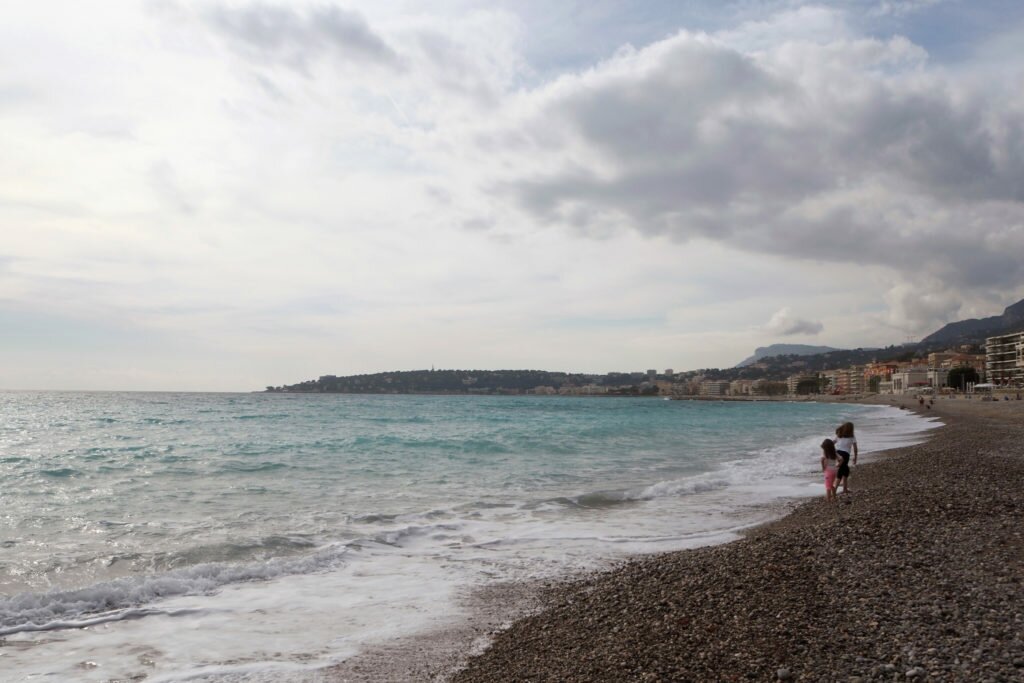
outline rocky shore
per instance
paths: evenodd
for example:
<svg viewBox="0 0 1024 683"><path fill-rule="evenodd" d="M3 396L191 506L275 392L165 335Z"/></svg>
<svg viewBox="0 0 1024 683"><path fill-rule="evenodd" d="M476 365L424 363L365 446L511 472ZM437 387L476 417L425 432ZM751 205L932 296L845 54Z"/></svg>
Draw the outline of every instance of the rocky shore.
<svg viewBox="0 0 1024 683"><path fill-rule="evenodd" d="M791 514L735 543L634 560L614 569L543 590L545 609L495 634L489 649L471 659L452 679L457 683L522 681L1024 681L1024 402L988 402L941 399L928 411L948 423L926 444L890 452L854 470L850 493L833 506L820 499L800 504Z"/></svg>

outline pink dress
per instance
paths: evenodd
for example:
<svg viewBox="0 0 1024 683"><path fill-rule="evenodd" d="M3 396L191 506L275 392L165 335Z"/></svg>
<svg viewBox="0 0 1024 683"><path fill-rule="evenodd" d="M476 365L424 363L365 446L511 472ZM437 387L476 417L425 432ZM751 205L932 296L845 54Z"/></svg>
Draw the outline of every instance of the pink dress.
<svg viewBox="0 0 1024 683"><path fill-rule="evenodd" d="M834 459L831 459L827 458L823 458L825 467L824 470L825 483L826 489L830 490L834 488L838 467L838 461Z"/></svg>

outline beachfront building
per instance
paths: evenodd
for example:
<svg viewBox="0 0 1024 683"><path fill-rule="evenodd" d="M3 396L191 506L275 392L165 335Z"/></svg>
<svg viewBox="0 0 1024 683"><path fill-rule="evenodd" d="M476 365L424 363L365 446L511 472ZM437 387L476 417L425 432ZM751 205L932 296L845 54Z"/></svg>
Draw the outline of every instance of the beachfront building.
<svg viewBox="0 0 1024 683"><path fill-rule="evenodd" d="M704 396L728 396L730 381L711 380L706 380L700 383L699 395Z"/></svg>
<svg viewBox="0 0 1024 683"><path fill-rule="evenodd" d="M802 393L818 393L819 385L819 379L817 375L807 374L790 375L787 379L787 394L792 395L801 394L801 384L804 384L804 390ZM813 392L805 391L811 382L815 385Z"/></svg>
<svg viewBox="0 0 1024 683"><path fill-rule="evenodd" d="M863 393L867 388L864 381L864 366L852 366L846 369L841 379L841 386L843 393L852 394L856 394Z"/></svg>
<svg viewBox="0 0 1024 683"><path fill-rule="evenodd" d="M937 390L946 387L948 384L948 370L929 368L927 371L927 379L929 385Z"/></svg>
<svg viewBox="0 0 1024 683"><path fill-rule="evenodd" d="M986 369L986 380L998 386L1024 386L1024 331L1003 335L987 338L985 343Z"/></svg>
<svg viewBox="0 0 1024 683"><path fill-rule="evenodd" d="M966 354L960 354L954 351L945 351L943 352L933 352L928 354L927 359L929 369L938 369L945 365L949 364L960 356L965 355Z"/></svg>
<svg viewBox="0 0 1024 683"><path fill-rule="evenodd" d="M948 365L952 363L957 354L956 352L948 351L943 352L935 352L929 353L927 358L928 364L928 379L930 386L936 389L940 389L947 386L947 381L949 369Z"/></svg>
<svg viewBox="0 0 1024 683"><path fill-rule="evenodd" d="M917 365L913 366L904 366L892 374L891 379L892 386L891 393L898 394L912 393L931 386L928 379L928 368L924 365Z"/></svg>
<svg viewBox="0 0 1024 683"><path fill-rule="evenodd" d="M825 371L820 374L825 383L825 392L835 394L855 394L862 393L867 387L865 376L865 366L849 366L851 367Z"/></svg>
<svg viewBox="0 0 1024 683"><path fill-rule="evenodd" d="M981 378L986 375L986 355L967 353L955 350L931 353L928 356L928 377L932 387L937 389L946 387L949 373L952 369L964 367L973 368Z"/></svg>
<svg viewBox="0 0 1024 683"><path fill-rule="evenodd" d="M893 372L897 371L899 367L897 363L891 361L885 362L873 361L863 366L863 388L870 389L873 381L877 378L878 386L877 390L881 393L886 393L881 389L885 383L889 382Z"/></svg>
<svg viewBox="0 0 1024 683"><path fill-rule="evenodd" d="M698 374L683 382L676 382L676 386L681 388L683 394L692 396L699 395L701 392L700 387L705 380L704 375Z"/></svg>
<svg viewBox="0 0 1024 683"><path fill-rule="evenodd" d="M755 383L763 381L759 380L740 379L730 382L729 389L729 395L734 396L749 396L754 394Z"/></svg>
<svg viewBox="0 0 1024 683"><path fill-rule="evenodd" d="M824 386L823 390L827 393L838 393L839 375L841 371L839 370L826 370L820 373Z"/></svg>
<svg viewBox="0 0 1024 683"><path fill-rule="evenodd" d="M983 352L979 354L964 354L945 366L946 369L951 369L957 367L969 367L975 369L980 376L984 376L986 371L986 356Z"/></svg>
<svg viewBox="0 0 1024 683"><path fill-rule="evenodd" d="M653 382L653 385L657 387L659 395L671 395L673 392L674 383L668 380L662 380L660 379Z"/></svg>
<svg viewBox="0 0 1024 683"><path fill-rule="evenodd" d="M976 370L980 374L984 373L986 357L984 353L955 352L951 356L944 358L940 364L943 368L950 369L957 367L970 367Z"/></svg>
<svg viewBox="0 0 1024 683"><path fill-rule="evenodd" d="M670 396L677 398L681 398L694 395L697 392L690 382L676 381L672 383L670 391Z"/></svg>

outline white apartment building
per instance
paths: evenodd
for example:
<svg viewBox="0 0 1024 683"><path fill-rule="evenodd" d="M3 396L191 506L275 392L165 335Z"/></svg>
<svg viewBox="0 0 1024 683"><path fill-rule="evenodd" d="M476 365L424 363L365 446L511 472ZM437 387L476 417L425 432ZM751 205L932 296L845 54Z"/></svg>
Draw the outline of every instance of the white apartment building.
<svg viewBox="0 0 1024 683"><path fill-rule="evenodd" d="M910 393L931 386L928 377L928 370L927 366L915 366L913 367L903 368L893 373L891 377L892 387L891 392L894 394L901 394Z"/></svg>
<svg viewBox="0 0 1024 683"><path fill-rule="evenodd" d="M724 396L728 394L730 385L730 381L705 380L700 385L699 392L701 396Z"/></svg>
<svg viewBox="0 0 1024 683"><path fill-rule="evenodd" d="M1015 333L987 338L985 343L986 359L986 380L998 386L1024 386L1024 332Z"/></svg>
<svg viewBox="0 0 1024 683"><path fill-rule="evenodd" d="M936 369L932 368L927 371L927 378L930 386L934 387L936 390L947 386L947 380L949 371L945 369Z"/></svg>
<svg viewBox="0 0 1024 683"><path fill-rule="evenodd" d="M734 380L729 384L729 394L733 396L746 396L754 394L754 380L742 379Z"/></svg>

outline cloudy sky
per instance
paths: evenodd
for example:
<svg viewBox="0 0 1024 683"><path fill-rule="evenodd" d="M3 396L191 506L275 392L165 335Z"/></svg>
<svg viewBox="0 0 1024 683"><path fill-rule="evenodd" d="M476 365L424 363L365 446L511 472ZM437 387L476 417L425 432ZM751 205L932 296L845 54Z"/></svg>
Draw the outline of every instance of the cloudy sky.
<svg viewBox="0 0 1024 683"><path fill-rule="evenodd" d="M1024 4L1015 0L727 1L640 0L106 1L99 3L41 1L0 6L0 388L250 390L332 374L427 368L527 368L591 372L732 366L759 346L779 342L875 347L919 338L951 320L997 314L1024 294Z"/></svg>

